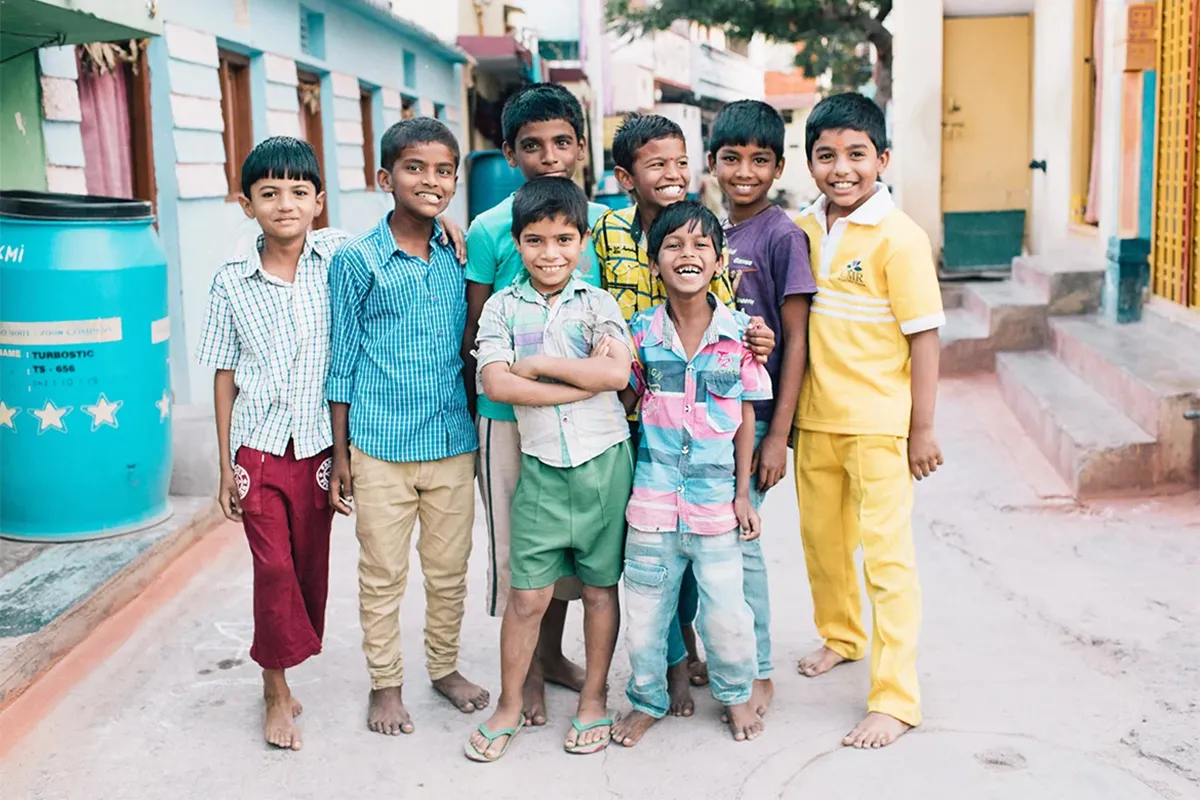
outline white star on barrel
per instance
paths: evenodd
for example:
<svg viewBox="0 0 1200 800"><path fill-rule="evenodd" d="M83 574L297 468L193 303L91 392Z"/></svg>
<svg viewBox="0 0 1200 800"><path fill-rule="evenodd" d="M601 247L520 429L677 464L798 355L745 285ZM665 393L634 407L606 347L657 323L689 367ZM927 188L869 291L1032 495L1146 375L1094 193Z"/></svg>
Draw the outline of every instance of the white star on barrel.
<svg viewBox="0 0 1200 800"><path fill-rule="evenodd" d="M106 425L113 428L118 428L118 422L116 418L116 413L123 406L123 401L110 402L102 392L95 404L82 406L81 410L92 418L91 430L95 431Z"/></svg>
<svg viewBox="0 0 1200 800"><path fill-rule="evenodd" d="M68 429L63 418L72 412L73 406L57 407L51 400L47 400L43 409L29 409L29 413L39 420L39 435L48 430L55 430L66 433Z"/></svg>
<svg viewBox="0 0 1200 800"><path fill-rule="evenodd" d="M160 422L166 421L170 413L171 398L167 390L164 390L162 396L155 404L159 411L160 415Z"/></svg>
<svg viewBox="0 0 1200 800"><path fill-rule="evenodd" d="M2 401L0 401L0 427L6 427L15 431L16 429L13 419L18 415L22 409L18 407L9 407Z"/></svg>

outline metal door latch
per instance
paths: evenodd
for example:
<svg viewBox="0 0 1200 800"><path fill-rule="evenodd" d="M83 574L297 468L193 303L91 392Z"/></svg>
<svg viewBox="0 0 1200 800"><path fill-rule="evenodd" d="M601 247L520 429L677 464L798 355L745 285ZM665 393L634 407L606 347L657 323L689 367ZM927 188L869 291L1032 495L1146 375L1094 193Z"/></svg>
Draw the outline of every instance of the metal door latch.
<svg viewBox="0 0 1200 800"><path fill-rule="evenodd" d="M1043 171L1043 173L1047 173L1047 164L1046 160L1034 160L1029 163L1029 169L1034 170L1034 169Z"/></svg>

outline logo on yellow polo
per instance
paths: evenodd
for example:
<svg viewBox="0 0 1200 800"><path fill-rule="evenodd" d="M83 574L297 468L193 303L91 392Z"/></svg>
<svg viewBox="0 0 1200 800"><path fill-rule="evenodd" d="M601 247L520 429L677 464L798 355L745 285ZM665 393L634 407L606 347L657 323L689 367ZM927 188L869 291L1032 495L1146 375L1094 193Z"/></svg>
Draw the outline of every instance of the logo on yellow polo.
<svg viewBox="0 0 1200 800"><path fill-rule="evenodd" d="M841 273L836 276L835 280L861 285L865 285L865 277L861 263L861 260L857 259L849 263L842 269Z"/></svg>

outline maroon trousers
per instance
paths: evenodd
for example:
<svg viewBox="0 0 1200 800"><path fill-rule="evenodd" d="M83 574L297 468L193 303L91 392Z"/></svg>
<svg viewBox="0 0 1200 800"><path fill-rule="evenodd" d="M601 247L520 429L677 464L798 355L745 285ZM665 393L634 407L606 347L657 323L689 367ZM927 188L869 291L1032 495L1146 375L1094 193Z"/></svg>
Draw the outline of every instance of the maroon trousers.
<svg viewBox="0 0 1200 800"><path fill-rule="evenodd" d="M245 447L239 448L234 469L241 501L244 526L253 560L253 596L254 634L250 657L264 669L289 669L321 651L328 586L330 537L333 512L328 501L330 450L300 461L295 456L294 445L290 442L285 456L278 456Z"/></svg>

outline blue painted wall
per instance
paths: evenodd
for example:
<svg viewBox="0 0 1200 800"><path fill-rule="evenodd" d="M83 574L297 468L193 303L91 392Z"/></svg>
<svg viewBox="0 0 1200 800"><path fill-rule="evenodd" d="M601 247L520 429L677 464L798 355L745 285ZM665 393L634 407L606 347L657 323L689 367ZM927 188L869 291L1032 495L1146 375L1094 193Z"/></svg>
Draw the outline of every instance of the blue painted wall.
<svg viewBox="0 0 1200 800"><path fill-rule="evenodd" d="M1154 173L1157 113L1157 71L1145 71L1143 75L1142 120L1142 138L1140 150L1139 201L1139 215L1138 238L1151 239L1153 229Z"/></svg>
<svg viewBox="0 0 1200 800"><path fill-rule="evenodd" d="M373 226L390 207L390 196L378 191L344 190L339 186L339 167L349 170L362 167L361 149L337 143L337 106L349 100L334 97L331 73L355 76L365 85L390 88L451 109L450 127L462 142L465 110L461 108L461 68L440 49L357 11L359 0L303 0L304 8L324 15L324 59L300 51L300 0L249 0L248 20L236 17L234 0L161 0L159 12L166 23L216 36L219 46L241 52L251 57L250 77L253 131L256 142L269 134L268 108L277 108L284 98L271 95L290 92L294 102L294 88L268 83L263 53L295 60L299 69L320 74L326 187L331 224L356 233ZM220 100L215 70L170 57L165 38L152 40L150 52L154 138L160 232L170 265L170 308L172 320L172 381L177 403L211 403L211 372L193 363L203 326L208 291L216 269L241 248L252 246L258 229L231 199L223 197L181 198L175 165L223 163L224 155L221 133L180 128L173 115L172 94ZM380 92L376 92L372 110L376 157L389 114L384 110ZM405 88L404 52L413 53L415 89ZM465 207L461 189L448 213L465 225Z"/></svg>

